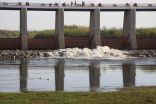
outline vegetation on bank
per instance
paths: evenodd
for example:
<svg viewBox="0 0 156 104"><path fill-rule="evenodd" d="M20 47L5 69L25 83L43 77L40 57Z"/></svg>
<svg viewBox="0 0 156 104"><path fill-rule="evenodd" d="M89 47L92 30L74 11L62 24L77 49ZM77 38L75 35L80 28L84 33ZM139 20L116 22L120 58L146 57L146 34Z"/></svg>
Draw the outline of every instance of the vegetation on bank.
<svg viewBox="0 0 156 104"><path fill-rule="evenodd" d="M156 104L156 89L155 87L151 88L153 87L149 88L137 88L127 89L117 92L107 92L103 93L89 92L34 92L16 93L0 93L0 104Z"/></svg>
<svg viewBox="0 0 156 104"><path fill-rule="evenodd" d="M71 26L65 26L64 30L65 36L85 36L89 35L89 28L84 26L79 26L73 25ZM29 31L28 33L28 37L31 38L43 38L41 39L47 38L51 38L55 36L54 33L55 35L55 30L44 30L42 31ZM122 37L122 29L111 28L111 29L110 29L105 28L101 29L101 37L114 38ZM154 28L141 28L136 30L136 33L137 37L141 38L152 37L156 37L156 27ZM18 38L19 36L19 31L12 31L4 30L0 30L0 38Z"/></svg>
<svg viewBox="0 0 156 104"><path fill-rule="evenodd" d="M19 32L18 31L14 31L4 30L0 30L0 38L18 38L19 36Z"/></svg>

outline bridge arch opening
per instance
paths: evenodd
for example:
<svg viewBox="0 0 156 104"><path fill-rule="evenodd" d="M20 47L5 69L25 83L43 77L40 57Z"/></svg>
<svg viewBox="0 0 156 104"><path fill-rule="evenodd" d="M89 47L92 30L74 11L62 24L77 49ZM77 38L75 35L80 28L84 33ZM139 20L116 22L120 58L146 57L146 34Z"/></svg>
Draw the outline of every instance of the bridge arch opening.
<svg viewBox="0 0 156 104"><path fill-rule="evenodd" d="M55 12L51 11L28 11L27 16L27 21L29 34L29 38L52 38L50 37L54 36L55 16Z"/></svg>
<svg viewBox="0 0 156 104"><path fill-rule="evenodd" d="M19 29L20 28L19 23L20 25L19 18L20 20L19 15L19 11L14 11L4 10L0 10L0 49L19 49L20 47L20 38L19 40L20 36Z"/></svg>
<svg viewBox="0 0 156 104"><path fill-rule="evenodd" d="M28 48L31 49L55 49L56 44L55 37L55 11L28 11L27 16L28 32Z"/></svg>
<svg viewBox="0 0 156 104"><path fill-rule="evenodd" d="M19 22L19 11L14 11L4 10L0 10L0 15L1 13L0 18L0 32L1 30L0 34L0 38L18 38L19 36L19 26L20 28L19 24L20 20ZM12 17L14 18L9 18Z"/></svg>
<svg viewBox="0 0 156 104"><path fill-rule="evenodd" d="M156 45L156 40L155 42L156 36L156 24L155 20L156 16L156 12L154 11L146 12L148 11L144 12L146 11L137 11L136 14L136 30L137 44L139 49L154 49Z"/></svg>
<svg viewBox="0 0 156 104"><path fill-rule="evenodd" d="M101 35L101 45L104 46L108 46L112 48L116 48L121 49L122 47L122 36L123 32L122 34L123 28L124 12L118 11L119 12L115 11L116 12L101 11L100 20L101 18L100 22L101 20L100 25L101 33L100 37Z"/></svg>
<svg viewBox="0 0 156 104"><path fill-rule="evenodd" d="M66 48L80 47L79 48L89 47L89 26L90 16L90 12L88 11L82 11L84 12L78 11L73 11L75 12L69 11L65 11L64 14L64 30L65 40Z"/></svg>

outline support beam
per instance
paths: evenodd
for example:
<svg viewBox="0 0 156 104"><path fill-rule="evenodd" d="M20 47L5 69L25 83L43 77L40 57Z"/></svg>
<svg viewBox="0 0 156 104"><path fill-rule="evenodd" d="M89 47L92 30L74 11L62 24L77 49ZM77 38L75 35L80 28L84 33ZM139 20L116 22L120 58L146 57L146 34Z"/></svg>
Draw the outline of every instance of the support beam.
<svg viewBox="0 0 156 104"><path fill-rule="evenodd" d="M122 65L123 79L123 83L124 87L130 87L135 86L135 80L136 72L136 68L135 64L124 64Z"/></svg>
<svg viewBox="0 0 156 104"><path fill-rule="evenodd" d="M56 63L55 68L55 90L58 91L64 91L64 63L65 65L64 60L60 60Z"/></svg>
<svg viewBox="0 0 156 104"><path fill-rule="evenodd" d="M64 32L64 9L61 8L56 11L55 24L55 34L57 41L57 48L61 49L65 48Z"/></svg>
<svg viewBox="0 0 156 104"><path fill-rule="evenodd" d="M27 8L21 8L20 13L20 31L21 45L21 50L25 51L28 50L28 40L27 27Z"/></svg>
<svg viewBox="0 0 156 104"><path fill-rule="evenodd" d="M98 9L93 9L95 10L91 10L90 13L90 29L89 30L90 34L89 38L90 36L89 41L90 48L96 48L96 47L101 45L100 30L100 10Z"/></svg>
<svg viewBox="0 0 156 104"><path fill-rule="evenodd" d="M137 45L136 34L136 29L135 31L136 27L136 10L135 9L131 9L129 10L124 12L124 17L123 32L123 38L124 36L123 41L124 48L131 49L137 49Z"/></svg>

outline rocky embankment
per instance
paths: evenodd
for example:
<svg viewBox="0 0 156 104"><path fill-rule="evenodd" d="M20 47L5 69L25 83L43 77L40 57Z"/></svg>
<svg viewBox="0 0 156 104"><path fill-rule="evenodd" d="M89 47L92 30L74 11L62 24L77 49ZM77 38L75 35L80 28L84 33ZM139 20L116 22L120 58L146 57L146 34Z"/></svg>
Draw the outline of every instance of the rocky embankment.
<svg viewBox="0 0 156 104"><path fill-rule="evenodd" d="M27 51L13 50L0 50L0 59L3 60L12 60L24 58L36 58L41 57L58 58L62 58L60 57L67 58L111 58L109 59L118 58L122 59L126 58L139 57L144 57L142 58L149 57L156 57L156 50L122 50L112 49L106 46L103 47L99 46L97 48L92 50L87 48L82 49L76 48L71 48L55 50L31 50Z"/></svg>
<svg viewBox="0 0 156 104"><path fill-rule="evenodd" d="M156 57L156 50L126 50L127 54L126 53L127 57L140 57L144 58L148 57L146 58Z"/></svg>

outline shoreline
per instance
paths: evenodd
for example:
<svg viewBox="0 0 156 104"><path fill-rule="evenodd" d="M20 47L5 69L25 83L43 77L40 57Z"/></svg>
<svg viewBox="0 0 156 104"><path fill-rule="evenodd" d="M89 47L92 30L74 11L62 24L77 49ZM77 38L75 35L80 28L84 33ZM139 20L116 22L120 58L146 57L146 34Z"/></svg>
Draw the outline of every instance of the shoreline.
<svg viewBox="0 0 156 104"><path fill-rule="evenodd" d="M94 92L31 92L13 93L0 93L0 103L5 104L15 104L19 103L22 104L53 104L51 103L58 104L65 104L63 103L70 104L155 104L156 102L156 87L151 87L149 88L141 88L123 89L122 91L114 92L102 92L98 93Z"/></svg>

